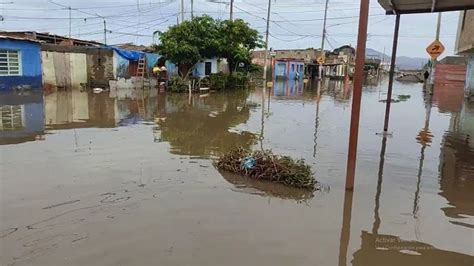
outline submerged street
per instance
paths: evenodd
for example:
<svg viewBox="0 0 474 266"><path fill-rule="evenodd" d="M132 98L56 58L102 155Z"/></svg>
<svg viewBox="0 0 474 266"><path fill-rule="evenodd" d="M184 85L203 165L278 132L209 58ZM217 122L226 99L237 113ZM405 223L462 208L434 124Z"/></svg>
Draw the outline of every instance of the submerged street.
<svg viewBox="0 0 474 266"><path fill-rule="evenodd" d="M424 94L422 84L394 82L394 98L401 101L392 104L388 138L382 136L387 85L385 80L365 80L362 95L357 171L354 193L345 191L345 179L352 90L341 81L326 80L318 92L317 83L276 82L273 89L233 90L208 94L161 93L157 90L119 89L96 94L73 89L46 92L2 93L0 97L2 120L0 143L1 194L0 199L0 265L380 265L473 265L474 191L474 104L464 100L462 91L439 89L432 96ZM311 192L267 182L252 180L216 170L212 162L220 155L237 146L255 149L270 149L276 153L304 159L311 166L319 183L319 190Z"/></svg>

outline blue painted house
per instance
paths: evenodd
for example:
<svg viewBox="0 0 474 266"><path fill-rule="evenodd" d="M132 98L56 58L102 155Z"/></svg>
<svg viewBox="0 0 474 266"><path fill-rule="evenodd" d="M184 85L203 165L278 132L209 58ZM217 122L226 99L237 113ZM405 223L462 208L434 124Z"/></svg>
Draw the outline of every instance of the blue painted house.
<svg viewBox="0 0 474 266"><path fill-rule="evenodd" d="M273 64L273 79L301 79L301 81L304 77L304 62L303 60L293 59L274 59Z"/></svg>
<svg viewBox="0 0 474 266"><path fill-rule="evenodd" d="M41 54L41 50L40 43L37 41L13 37L0 36L0 90L11 90L20 87L35 89L39 89L42 88L42 77Z"/></svg>

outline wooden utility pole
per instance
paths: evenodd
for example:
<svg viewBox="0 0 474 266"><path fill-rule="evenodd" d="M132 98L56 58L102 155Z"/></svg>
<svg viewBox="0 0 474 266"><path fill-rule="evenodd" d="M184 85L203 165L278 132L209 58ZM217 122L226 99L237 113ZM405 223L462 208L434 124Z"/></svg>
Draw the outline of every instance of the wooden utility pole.
<svg viewBox="0 0 474 266"><path fill-rule="evenodd" d="M71 15L72 13L70 5L68 8L69 12L69 38L71 38L72 24L72 19Z"/></svg>
<svg viewBox="0 0 474 266"><path fill-rule="evenodd" d="M328 6L329 0L326 0L325 5L324 19L323 23L322 40L321 47L321 51L323 58L325 58L324 45L325 45L326 33L326 28L327 16ZM319 77L321 80L322 76L322 71L323 65L321 62L319 65Z"/></svg>
<svg viewBox="0 0 474 266"><path fill-rule="evenodd" d="M265 45L264 64L263 78L266 83L267 66L268 58L268 49L269 31L270 22L271 6L271 0L269 0L268 3L267 17L266 24L266 32ZM266 85L267 84L264 84L264 88Z"/></svg>
<svg viewBox="0 0 474 266"><path fill-rule="evenodd" d="M433 59L435 60L432 60L430 71L429 81L430 87L429 85L430 90L430 94L433 94L434 89L435 75L435 67L437 63L437 59ZM441 25L442 14L440 11L438 14L437 23L436 34L435 38L438 42L439 41Z"/></svg>
<svg viewBox="0 0 474 266"><path fill-rule="evenodd" d="M231 0L230 5L230 20L233 21L233 12L234 0Z"/></svg>
<svg viewBox="0 0 474 266"><path fill-rule="evenodd" d="M440 11L438 14L437 25L436 36L436 40L439 40L440 34L441 22L442 14Z"/></svg>
<svg viewBox="0 0 474 266"><path fill-rule="evenodd" d="M181 23L184 22L184 0L181 0Z"/></svg>
<svg viewBox="0 0 474 266"><path fill-rule="evenodd" d="M107 30L106 21L104 18L103 23L103 24L104 30L103 28L104 32L104 44L107 44Z"/></svg>

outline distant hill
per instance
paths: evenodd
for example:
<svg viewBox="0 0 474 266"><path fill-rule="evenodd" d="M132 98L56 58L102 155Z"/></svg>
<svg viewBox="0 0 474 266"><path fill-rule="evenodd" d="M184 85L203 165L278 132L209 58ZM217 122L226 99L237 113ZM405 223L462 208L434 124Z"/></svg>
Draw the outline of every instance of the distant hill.
<svg viewBox="0 0 474 266"><path fill-rule="evenodd" d="M413 57L399 56L396 61L396 65L399 69L404 70L414 70L421 69L424 64L428 61L428 57L424 58L418 57ZM391 57L376 50L367 47L366 52L366 57L372 58L376 58L380 59L384 58L384 62L389 62L391 59Z"/></svg>

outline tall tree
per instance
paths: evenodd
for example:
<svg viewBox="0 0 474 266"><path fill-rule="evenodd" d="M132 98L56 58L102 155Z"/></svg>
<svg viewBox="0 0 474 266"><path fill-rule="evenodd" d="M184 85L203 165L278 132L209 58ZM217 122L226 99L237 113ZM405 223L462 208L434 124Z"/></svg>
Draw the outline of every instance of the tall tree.
<svg viewBox="0 0 474 266"><path fill-rule="evenodd" d="M187 77L191 72L196 63L204 59L214 57L227 59L229 64L230 71L234 71L239 63L250 64L251 58L251 51L256 48L262 47L262 39L257 30L250 28L249 24L240 19L232 21L228 20L222 21L216 20L208 16L201 16L171 27L165 32L159 33L161 43L157 46L157 50L165 57L179 66L179 72L182 77Z"/></svg>
<svg viewBox="0 0 474 266"><path fill-rule="evenodd" d="M263 46L262 37L257 30L251 28L248 23L241 19L234 20L227 20L221 21L219 27L220 31L219 42L219 53L218 57L227 59L231 73L235 70L239 63L243 63L248 66L251 62L251 51L255 49Z"/></svg>
<svg viewBox="0 0 474 266"><path fill-rule="evenodd" d="M209 16L201 16L181 23L181 24L170 27L166 32L159 32L160 43L156 48L163 56L178 65L180 74L183 78L189 75L195 64L205 58L211 57L213 56L218 45L218 22Z"/></svg>

